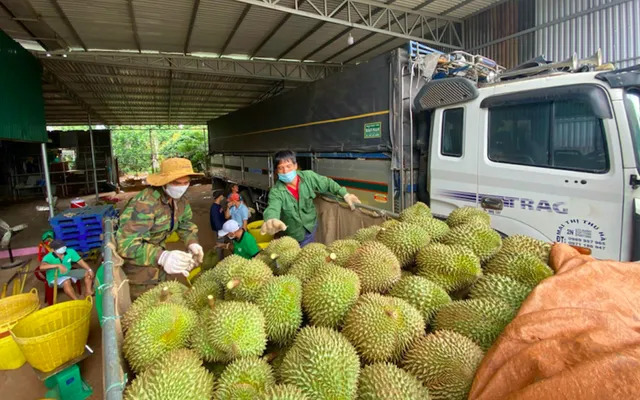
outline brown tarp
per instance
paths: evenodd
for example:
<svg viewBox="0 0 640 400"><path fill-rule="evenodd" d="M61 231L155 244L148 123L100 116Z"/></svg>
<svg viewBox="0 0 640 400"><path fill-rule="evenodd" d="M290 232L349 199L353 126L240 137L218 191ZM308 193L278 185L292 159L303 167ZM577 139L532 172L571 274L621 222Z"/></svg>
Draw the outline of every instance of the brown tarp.
<svg viewBox="0 0 640 400"><path fill-rule="evenodd" d="M486 400L514 399L531 400L548 399L613 400L640 399L640 264L596 260L589 256L582 255L567 245L557 243L552 250L550 263L556 274L542 282L529 296L520 309L517 316L508 326L483 360L476 374L469 399Z"/></svg>

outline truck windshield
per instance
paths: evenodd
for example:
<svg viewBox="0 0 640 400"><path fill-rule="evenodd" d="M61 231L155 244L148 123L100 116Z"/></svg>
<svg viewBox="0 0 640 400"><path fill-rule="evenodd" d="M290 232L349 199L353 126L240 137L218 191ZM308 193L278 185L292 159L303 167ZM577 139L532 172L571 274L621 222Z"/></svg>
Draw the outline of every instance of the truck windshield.
<svg viewBox="0 0 640 400"><path fill-rule="evenodd" d="M629 127L634 145L637 167L640 168L640 92L636 91L628 91L625 96L625 106L627 115L629 122Z"/></svg>

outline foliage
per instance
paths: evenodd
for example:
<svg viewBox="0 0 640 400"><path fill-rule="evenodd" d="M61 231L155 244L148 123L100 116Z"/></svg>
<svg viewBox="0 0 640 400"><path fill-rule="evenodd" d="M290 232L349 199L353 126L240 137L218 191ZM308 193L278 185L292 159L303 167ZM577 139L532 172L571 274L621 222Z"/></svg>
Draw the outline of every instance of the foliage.
<svg viewBox="0 0 640 400"><path fill-rule="evenodd" d="M187 126L183 127L175 126L142 125L144 126L124 126L110 127L112 136L112 144L114 155L118 160L120 172L130 174L134 173L152 172L154 155L157 161L156 168L160 165L161 160L172 157L182 157L190 159L196 171L205 171L207 166L208 150L206 127L202 126ZM56 127L55 130L87 130L89 126L71 126L69 127Z"/></svg>

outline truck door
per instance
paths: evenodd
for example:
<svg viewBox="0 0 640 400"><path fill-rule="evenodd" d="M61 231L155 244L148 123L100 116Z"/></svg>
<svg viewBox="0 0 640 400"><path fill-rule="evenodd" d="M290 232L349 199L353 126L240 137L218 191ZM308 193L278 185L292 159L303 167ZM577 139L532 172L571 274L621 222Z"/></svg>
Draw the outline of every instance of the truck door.
<svg viewBox="0 0 640 400"><path fill-rule="evenodd" d="M493 214L492 227L505 234L524 234L552 242L562 242L591 249L594 257L620 259L620 250L624 179L617 129L607 92L597 85L573 85L488 97L482 101L480 124L486 127L484 139L478 149L478 174L479 206Z"/></svg>
<svg viewBox="0 0 640 400"><path fill-rule="evenodd" d="M478 136L473 128L479 112L477 101L461 105L433 110L433 116L428 176L431 207L434 215L446 217L452 210L465 206L475 206L477 202L477 158Z"/></svg>

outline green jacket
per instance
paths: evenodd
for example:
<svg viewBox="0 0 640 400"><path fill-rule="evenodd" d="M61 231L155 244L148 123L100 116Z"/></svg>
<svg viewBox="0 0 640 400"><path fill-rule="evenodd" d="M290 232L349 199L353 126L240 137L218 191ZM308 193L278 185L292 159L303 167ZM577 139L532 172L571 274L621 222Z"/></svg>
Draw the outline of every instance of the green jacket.
<svg viewBox="0 0 640 400"><path fill-rule="evenodd" d="M164 248L166 239L175 231L186 245L198 242L197 234L198 230L197 226L192 222L192 211L188 202L184 197L174 202L175 208L173 215L173 228L171 228L171 208L168 203L169 197L161 187L147 187L130 200L122 212L119 221L119 227L116 233L117 248L118 254L130 263L141 266L158 266L157 262Z"/></svg>
<svg viewBox="0 0 640 400"><path fill-rule="evenodd" d="M277 181L274 186L270 189L268 206L263 213L264 221L275 218L282 220L287 227L285 234L299 241L303 239L305 235L305 230L311 232L317 222L317 214L313 200L315 199L317 193L329 193L343 198L347 193L347 189L339 185L333 180L329 178L318 174L310 170L298 171L297 174L300 178L299 191L299 200L298 202L288 190L283 182Z"/></svg>

